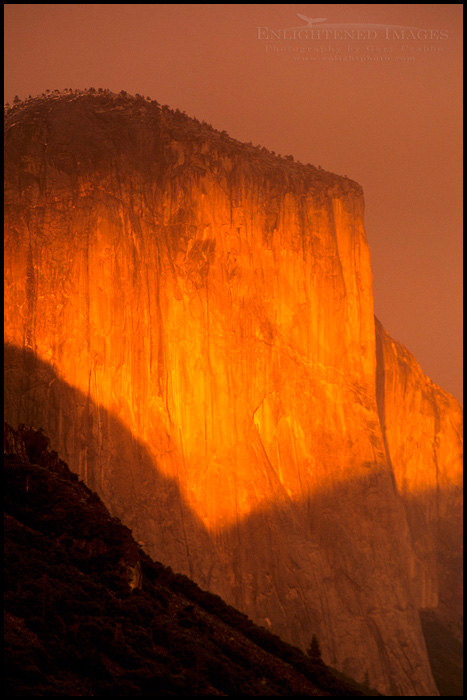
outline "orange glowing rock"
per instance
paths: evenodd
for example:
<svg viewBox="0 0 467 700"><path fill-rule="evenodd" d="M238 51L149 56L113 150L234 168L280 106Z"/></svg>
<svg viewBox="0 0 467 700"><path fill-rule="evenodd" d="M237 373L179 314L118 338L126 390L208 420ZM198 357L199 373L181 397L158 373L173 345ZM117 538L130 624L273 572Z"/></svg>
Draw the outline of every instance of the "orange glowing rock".
<svg viewBox="0 0 467 700"><path fill-rule="evenodd" d="M426 377L412 355L401 345L393 341L377 321L377 344L380 361L379 382L380 414L387 442L388 451L398 490L403 500L407 514L412 544L411 576L417 602L420 609L436 609L440 620L460 639L462 638L462 619L460 613L462 597L462 527L463 499L462 446L463 414L457 401Z"/></svg>
<svg viewBox="0 0 467 700"><path fill-rule="evenodd" d="M6 420L42 426L61 455L103 498L155 558L186 574L289 640L306 648L316 632L326 662L393 695L436 695L416 608L439 600L419 588L441 586L434 558L418 551L419 533L410 518L410 494L420 497L430 523L440 518L430 507L433 491L433 461L419 479L425 454L432 460L434 435L439 442L437 461L445 509L458 478L458 405L433 388L427 416L408 388L402 391L397 351L384 339L384 368L377 402L377 354L369 252L364 232L362 190L356 183L311 167L280 161L269 153L223 138L210 129L151 104L104 95L35 102L9 117L6 141L6 243L5 252ZM426 428L441 404L443 413L436 431ZM429 381L419 374L420 397ZM407 360L408 375L419 370ZM438 547L433 538L422 547Z"/></svg>

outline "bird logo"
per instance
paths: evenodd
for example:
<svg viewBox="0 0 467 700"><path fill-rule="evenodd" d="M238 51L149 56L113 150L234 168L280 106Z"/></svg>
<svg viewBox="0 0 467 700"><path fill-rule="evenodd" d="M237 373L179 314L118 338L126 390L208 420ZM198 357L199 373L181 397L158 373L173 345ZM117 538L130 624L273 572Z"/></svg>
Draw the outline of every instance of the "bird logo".
<svg viewBox="0 0 467 700"><path fill-rule="evenodd" d="M307 26L308 27L312 28L314 24L326 21L327 18L310 18L305 16L298 13L297 12L297 16L308 23Z"/></svg>

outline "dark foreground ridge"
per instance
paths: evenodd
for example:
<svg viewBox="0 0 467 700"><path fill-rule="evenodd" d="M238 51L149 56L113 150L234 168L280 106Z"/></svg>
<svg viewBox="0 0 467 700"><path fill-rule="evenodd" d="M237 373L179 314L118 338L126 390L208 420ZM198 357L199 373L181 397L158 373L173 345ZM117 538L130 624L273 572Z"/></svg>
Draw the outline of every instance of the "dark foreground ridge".
<svg viewBox="0 0 467 700"><path fill-rule="evenodd" d="M151 560L134 541L131 531L110 515L100 499L48 447L49 441L41 431L21 427L16 431L5 424L5 661L5 688L7 696L54 695L82 696L169 695L359 696L380 694L359 685L254 624L246 616L224 603L219 597L203 591L187 577L173 573L171 569Z"/></svg>

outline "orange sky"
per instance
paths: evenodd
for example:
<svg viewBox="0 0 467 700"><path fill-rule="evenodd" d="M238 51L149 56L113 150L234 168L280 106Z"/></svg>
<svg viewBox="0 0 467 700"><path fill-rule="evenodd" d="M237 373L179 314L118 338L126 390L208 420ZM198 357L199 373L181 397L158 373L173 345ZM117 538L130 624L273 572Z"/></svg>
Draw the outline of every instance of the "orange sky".
<svg viewBox="0 0 467 700"><path fill-rule="evenodd" d="M389 334L406 345L432 379L462 400L461 76L462 4L255 5L152 4L148 5L10 4L5 6L5 101L35 95L49 89L100 87L143 94L204 120L242 141L250 141L357 180L365 188L367 233L371 249L376 312ZM263 37L271 30L308 26L296 13L348 29L361 30L360 38L334 36L291 40L258 38L258 26ZM387 37L377 28L375 41L367 24L395 25L433 31L435 38L396 36Z"/></svg>

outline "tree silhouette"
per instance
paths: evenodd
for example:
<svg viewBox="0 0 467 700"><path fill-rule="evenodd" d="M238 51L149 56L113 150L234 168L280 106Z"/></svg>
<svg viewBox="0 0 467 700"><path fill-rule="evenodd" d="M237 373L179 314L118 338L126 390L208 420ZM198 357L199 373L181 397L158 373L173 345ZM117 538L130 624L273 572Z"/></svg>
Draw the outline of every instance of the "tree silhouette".
<svg viewBox="0 0 467 700"><path fill-rule="evenodd" d="M307 650L307 653L310 658L311 659L316 662L322 662L322 657L319 642L315 634L313 633L310 646Z"/></svg>

